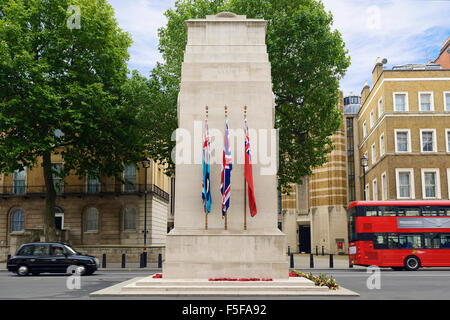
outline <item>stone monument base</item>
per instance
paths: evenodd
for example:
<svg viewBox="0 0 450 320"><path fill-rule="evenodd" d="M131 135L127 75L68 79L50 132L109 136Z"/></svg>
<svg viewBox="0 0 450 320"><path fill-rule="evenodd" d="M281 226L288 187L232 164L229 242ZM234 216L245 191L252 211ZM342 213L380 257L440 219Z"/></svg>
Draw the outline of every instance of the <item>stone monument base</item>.
<svg viewBox="0 0 450 320"><path fill-rule="evenodd" d="M143 278L135 278L101 290L90 294L93 297L105 297L120 296L139 297L143 296L156 297L183 297L190 296L205 297L212 296L221 297L225 296L229 297L238 296L257 297L310 296L359 296L357 293L341 287L337 290L331 290L327 287L321 286L315 286L313 282L305 278L299 277L282 280L266 281L224 281L192 280L170 279L153 278L150 276Z"/></svg>
<svg viewBox="0 0 450 320"><path fill-rule="evenodd" d="M167 236L166 244L165 261L163 265L164 279L198 279L221 278L255 278L288 279L288 260L285 250L285 235L279 230L228 231L223 229L199 230L194 231L173 229Z"/></svg>

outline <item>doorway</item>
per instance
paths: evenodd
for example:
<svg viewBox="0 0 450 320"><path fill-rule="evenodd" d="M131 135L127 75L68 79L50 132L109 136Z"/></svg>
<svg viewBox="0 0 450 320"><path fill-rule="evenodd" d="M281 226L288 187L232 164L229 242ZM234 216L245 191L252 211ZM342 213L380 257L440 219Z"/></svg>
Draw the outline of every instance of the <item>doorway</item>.
<svg viewBox="0 0 450 320"><path fill-rule="evenodd" d="M299 234L299 252L311 253L311 243L310 226L302 226L300 225L298 230Z"/></svg>

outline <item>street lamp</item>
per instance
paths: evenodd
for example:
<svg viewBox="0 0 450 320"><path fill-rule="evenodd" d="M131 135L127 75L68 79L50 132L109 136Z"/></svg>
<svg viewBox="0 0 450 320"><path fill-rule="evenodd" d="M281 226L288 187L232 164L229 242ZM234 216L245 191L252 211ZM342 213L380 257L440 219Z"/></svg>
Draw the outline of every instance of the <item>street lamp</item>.
<svg viewBox="0 0 450 320"><path fill-rule="evenodd" d="M364 196L364 200L366 200L366 167L368 167L368 158L364 156L360 159L362 168L363 168L363 180Z"/></svg>
<svg viewBox="0 0 450 320"><path fill-rule="evenodd" d="M147 185L147 170L150 166L151 161L147 158L142 159L142 165L145 169L145 177L144 202L145 200L144 209L144 244L143 263L143 267L147 267L147 253L146 249L147 243L147 192L148 194Z"/></svg>

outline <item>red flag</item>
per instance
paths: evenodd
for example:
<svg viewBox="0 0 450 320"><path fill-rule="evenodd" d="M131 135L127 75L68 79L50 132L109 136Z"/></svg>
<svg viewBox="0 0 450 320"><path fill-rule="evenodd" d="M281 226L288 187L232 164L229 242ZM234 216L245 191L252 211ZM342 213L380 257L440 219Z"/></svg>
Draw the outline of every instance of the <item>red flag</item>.
<svg viewBox="0 0 450 320"><path fill-rule="evenodd" d="M253 182L252 167L249 138L247 122L247 119L244 120L245 126L245 161L244 174L248 187L248 191L249 207L251 216L254 217L257 213L256 203L255 199Z"/></svg>

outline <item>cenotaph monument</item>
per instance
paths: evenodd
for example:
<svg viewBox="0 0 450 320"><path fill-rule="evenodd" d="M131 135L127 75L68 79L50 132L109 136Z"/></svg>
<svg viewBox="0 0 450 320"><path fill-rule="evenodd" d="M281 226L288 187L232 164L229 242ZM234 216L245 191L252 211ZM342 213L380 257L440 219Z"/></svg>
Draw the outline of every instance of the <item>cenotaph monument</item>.
<svg viewBox="0 0 450 320"><path fill-rule="evenodd" d="M135 278L92 293L91 296L298 296L346 295L354 296L358 294L346 289L330 290L324 286L317 286L311 281L303 277L289 277L285 235L277 228L277 183L276 170L262 170L267 164L256 160L257 149L273 150L271 138L255 140L258 132L270 132L274 127L274 96L272 91L271 68L265 43L266 21L224 12L201 19L186 20L188 37L182 70L178 107L178 128L193 139L198 122L202 128L207 114L209 131L222 132L222 140L210 141L220 150L219 161L211 162L210 185L212 200L211 210L206 219L202 199L201 187L203 174L202 163L194 161L193 154L202 152L202 134L188 146L191 158L176 159L176 178L174 228L167 234L165 257L162 274ZM227 116L229 130L244 129L244 110L247 110L248 129L255 133L249 137L252 151L254 193L258 213L253 217L245 217L246 195L244 180L244 163L238 163L239 152L243 160L244 149L239 146L238 138L230 138L233 160L231 176L231 197L226 219L222 218L222 195L220 191L223 139L225 128L225 108ZM246 280L256 278L260 281L223 281L223 278ZM177 157L180 146L177 141Z"/></svg>
<svg viewBox="0 0 450 320"><path fill-rule="evenodd" d="M206 231L201 192L202 165L197 163L181 163L177 158L176 173L174 228L167 236L163 277L167 279L194 279L232 277L243 278L262 278L285 279L289 277L285 236L277 227L277 182L276 169L270 174L261 174L261 163L253 163L253 179L258 212L255 217L248 217L245 231L243 219L246 190L244 190L244 164L235 162L239 153L244 154L244 147L240 148L237 139L230 138L234 157L231 178L231 193L230 206L227 213L227 227L225 231L221 210L222 200L220 184L222 157L218 156L220 163L212 163L210 171L212 204ZM274 96L272 91L271 68L265 43L266 21L261 19L248 19L244 16L224 12L201 19L186 20L188 38L182 68L180 90L178 102L178 127L194 137L194 122L202 123L205 118L205 105L209 109L208 123L209 129L215 128L224 131L224 106L227 106L229 130L243 129L243 109L247 106L248 127L257 133L264 130L269 136L274 127ZM201 153L202 141L193 144L189 154ZM214 142L222 148L224 139ZM267 150L276 149L269 145ZM267 145L272 142L267 138Z"/></svg>

